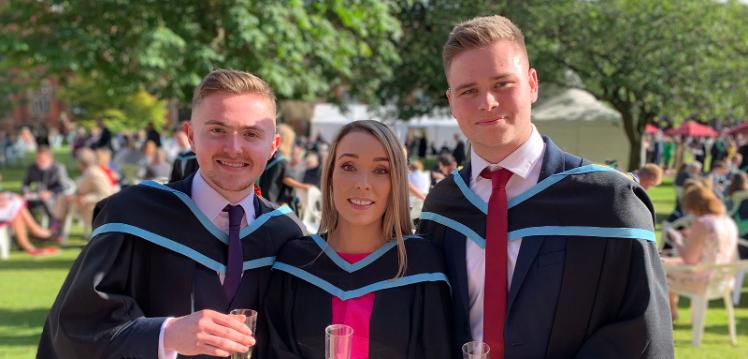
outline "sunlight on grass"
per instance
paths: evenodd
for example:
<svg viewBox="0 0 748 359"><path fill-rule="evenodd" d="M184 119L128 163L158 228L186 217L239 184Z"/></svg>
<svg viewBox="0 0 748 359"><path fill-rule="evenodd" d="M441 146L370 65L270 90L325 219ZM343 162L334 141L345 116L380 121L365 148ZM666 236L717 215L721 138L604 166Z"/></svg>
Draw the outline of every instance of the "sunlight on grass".
<svg viewBox="0 0 748 359"><path fill-rule="evenodd" d="M0 358L30 358L34 356L44 320L71 265L85 243L80 224L73 227L70 242L58 256L36 259L17 250L12 251L10 261L0 261ZM679 304L681 320L674 327L674 334L677 358L748 358L748 284L743 287L743 301L736 308L738 344L735 348L730 345L727 330L727 318L723 303L719 300L711 302L707 315L705 334L701 347L695 348L691 346L691 332L688 299L682 298ZM661 186L650 190L649 194L657 212L657 230L659 239L660 222L667 217L674 207L674 192L671 179L667 178ZM13 168L2 168L3 181L1 185L6 190L18 191L25 167L18 166ZM67 164L69 169L73 169L69 155L65 152L60 152L55 155ZM74 178L78 173L71 171ZM31 158L27 158L26 163L30 163Z"/></svg>

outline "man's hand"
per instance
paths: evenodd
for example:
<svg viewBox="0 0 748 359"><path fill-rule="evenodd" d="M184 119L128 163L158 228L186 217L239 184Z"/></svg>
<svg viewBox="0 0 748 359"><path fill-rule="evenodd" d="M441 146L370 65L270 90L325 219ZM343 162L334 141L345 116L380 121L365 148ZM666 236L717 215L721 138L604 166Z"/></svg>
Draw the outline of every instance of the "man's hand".
<svg viewBox="0 0 748 359"><path fill-rule="evenodd" d="M164 329L164 349L175 351L183 355L209 355L223 357L229 356L231 353L248 351L249 347L254 345L255 341L250 330L244 323L245 316L232 316L209 310L204 310L185 316L176 318L170 321Z"/></svg>

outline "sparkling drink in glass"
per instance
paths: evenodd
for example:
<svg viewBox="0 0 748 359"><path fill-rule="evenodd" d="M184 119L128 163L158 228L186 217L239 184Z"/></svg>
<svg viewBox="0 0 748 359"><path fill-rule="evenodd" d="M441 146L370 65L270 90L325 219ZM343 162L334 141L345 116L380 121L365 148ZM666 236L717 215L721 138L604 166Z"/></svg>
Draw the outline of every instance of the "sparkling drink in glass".
<svg viewBox="0 0 748 359"><path fill-rule="evenodd" d="M463 359L489 359L489 354L490 350L489 345L481 341L473 341L465 343L462 347Z"/></svg>
<svg viewBox="0 0 748 359"><path fill-rule="evenodd" d="M258 312L252 309L235 309L230 311L229 315L244 315L245 319L244 323L248 326L251 331L254 337L256 327ZM232 353L230 357L232 359L251 359L252 353L253 348L251 346L248 351L244 353L240 352Z"/></svg>
<svg viewBox="0 0 748 359"><path fill-rule="evenodd" d="M325 359L350 359L351 348L352 342L353 328L347 325L341 324L333 324L326 327L325 332L326 339L325 344Z"/></svg>

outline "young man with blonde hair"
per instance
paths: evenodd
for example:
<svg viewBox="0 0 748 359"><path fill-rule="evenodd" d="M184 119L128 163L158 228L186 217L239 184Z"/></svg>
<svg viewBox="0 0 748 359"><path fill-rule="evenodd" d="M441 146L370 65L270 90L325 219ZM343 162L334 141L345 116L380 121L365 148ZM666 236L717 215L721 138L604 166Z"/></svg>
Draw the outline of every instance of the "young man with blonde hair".
<svg viewBox="0 0 748 359"><path fill-rule="evenodd" d="M635 182L611 168L593 165L578 157L560 150L549 138L541 136L530 120L531 105L537 100L539 84L536 70L530 67L522 33L509 19L499 16L477 17L454 27L444 47L443 62L449 87L446 92L452 112L464 134L471 142L470 163L435 186L429 193L421 215L420 234L435 241L444 251L453 294L455 322L453 347L457 356L462 345L472 339L489 343L491 358L561 358L574 357L597 358L620 357L668 358L673 356L672 327L669 317L666 286L655 243L653 207L644 190Z"/></svg>
<svg viewBox="0 0 748 359"><path fill-rule="evenodd" d="M263 80L249 73L231 70L215 70L206 76L194 92L191 119L184 127L200 167L194 175L168 185L149 182L129 187L99 203L94 214L92 239L75 262L48 317L38 350L39 358L128 357L169 358L198 355L226 356L235 352L246 352L256 341L241 317L227 315L232 308L260 308L275 256L286 241L303 235L298 222L287 207L277 208L255 194L254 185L278 145L275 129L276 108L273 92Z"/></svg>

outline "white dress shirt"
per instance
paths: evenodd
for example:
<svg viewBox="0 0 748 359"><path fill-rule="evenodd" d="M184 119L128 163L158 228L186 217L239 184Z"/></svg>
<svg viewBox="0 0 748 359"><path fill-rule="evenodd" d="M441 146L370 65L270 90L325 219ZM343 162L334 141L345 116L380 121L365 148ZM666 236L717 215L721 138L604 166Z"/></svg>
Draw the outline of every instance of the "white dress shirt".
<svg viewBox="0 0 748 359"><path fill-rule="evenodd" d="M229 204L234 205L241 205L245 211L245 215L242 219L241 228L248 226L255 218L254 195L254 191L237 203L231 203L208 184L203 177L199 168L193 178L191 189L191 196L197 207L208 218L223 232L228 233L229 222L228 213L223 211L224 207ZM167 324L173 317L165 319L161 327L159 337L158 355L159 359L175 359L178 353L174 351L165 350L163 341L164 339L164 330ZM225 277L224 273L217 273L222 284Z"/></svg>
<svg viewBox="0 0 748 359"><path fill-rule="evenodd" d="M488 203L492 190L491 180L481 177L480 173L487 167L496 170L500 168L505 168L513 173L506 186L507 198L512 199L537 184L545 148L545 144L537 130L533 124L530 138L516 150L499 163L493 165L481 157L471 149L471 167L470 188L482 199ZM469 302L469 316L472 338L479 341L483 339L483 314L485 263L485 250L468 238L466 244L466 266L468 282ZM521 245L522 238L509 241L507 250L508 254L507 266L508 280L508 289L511 288L512 277Z"/></svg>

